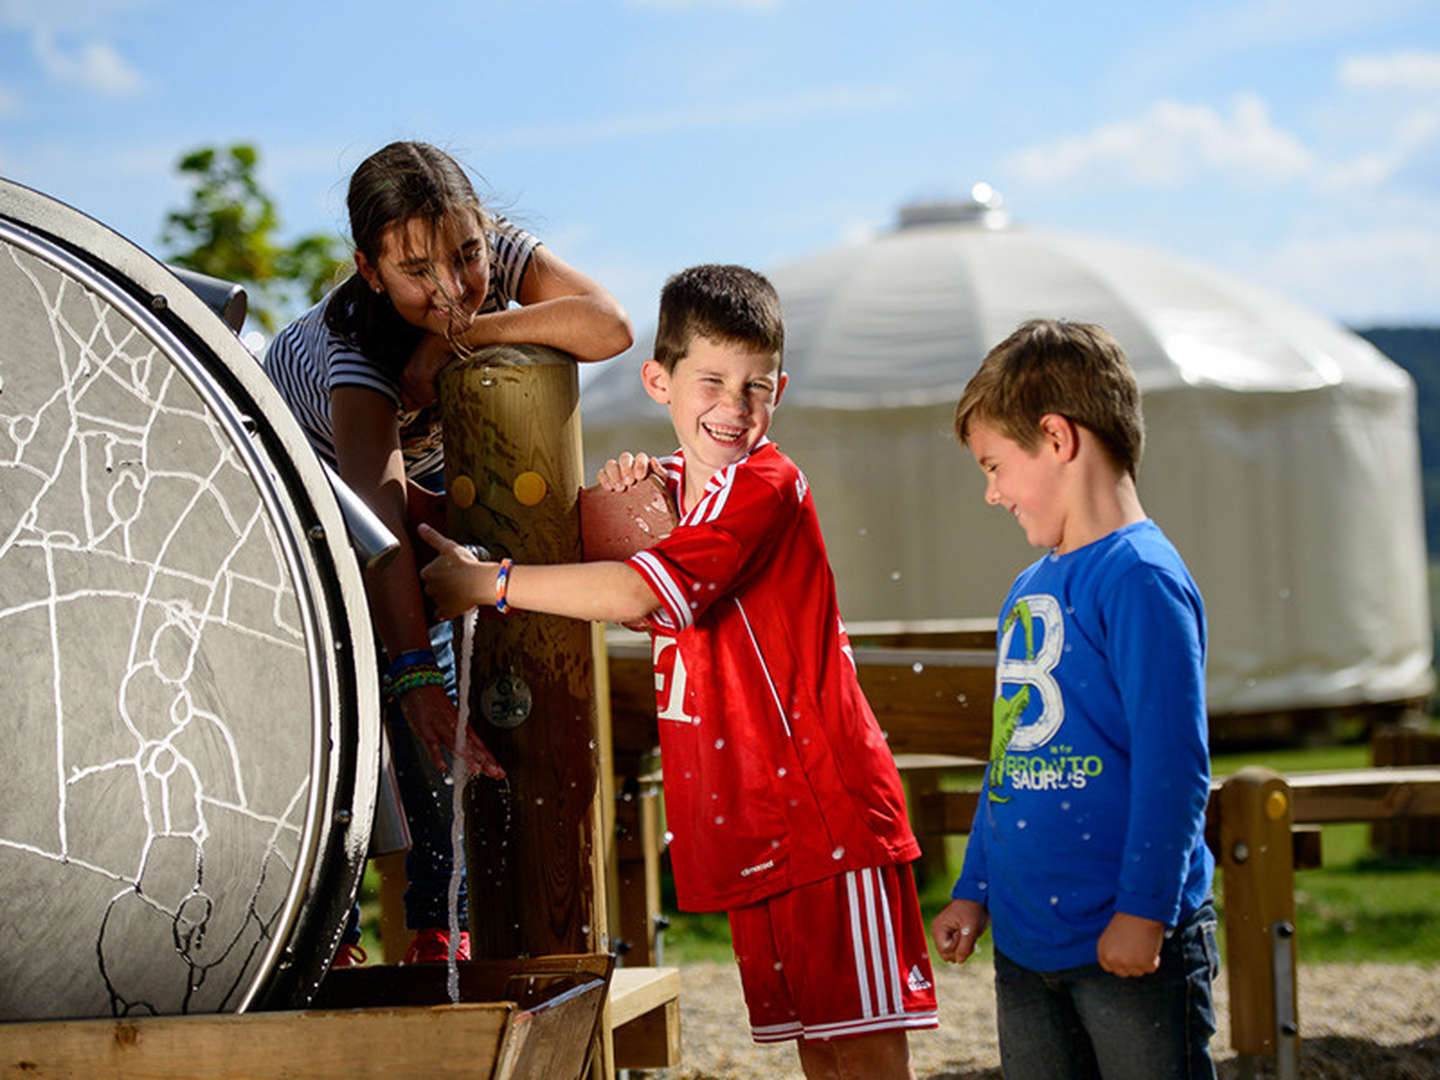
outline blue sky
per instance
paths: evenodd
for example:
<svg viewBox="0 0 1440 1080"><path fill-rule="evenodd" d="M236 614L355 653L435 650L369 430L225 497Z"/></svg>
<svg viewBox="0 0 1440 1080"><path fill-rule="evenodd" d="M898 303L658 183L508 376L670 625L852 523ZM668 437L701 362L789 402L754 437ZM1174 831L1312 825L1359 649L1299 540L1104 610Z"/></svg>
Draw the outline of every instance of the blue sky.
<svg viewBox="0 0 1440 1080"><path fill-rule="evenodd" d="M324 228L344 234L342 195L351 168L391 138L422 138L448 148L484 177L495 200L622 300L643 332L666 274L697 261L739 261L762 269L886 231L904 201L962 196L983 179L999 190L1018 225L1099 233L1224 267L1354 325L1440 322L1440 6L1426 0L995 4L824 0L526 0L514 3L349 0L345 5L269 0L224 5L173 0L0 0L0 174L71 203L158 255L163 214L185 202L174 162L196 146L251 141L262 150L262 179L279 203L287 236Z"/></svg>

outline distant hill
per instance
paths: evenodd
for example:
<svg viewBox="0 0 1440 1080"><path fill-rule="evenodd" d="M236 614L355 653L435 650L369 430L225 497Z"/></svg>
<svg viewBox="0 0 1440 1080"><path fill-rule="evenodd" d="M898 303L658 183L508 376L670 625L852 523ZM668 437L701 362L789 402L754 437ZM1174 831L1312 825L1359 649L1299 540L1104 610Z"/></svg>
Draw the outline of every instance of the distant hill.
<svg viewBox="0 0 1440 1080"><path fill-rule="evenodd" d="M1353 331L1368 340L1411 375L1417 387L1417 409L1422 465L1422 479L1428 550L1432 560L1440 556L1440 327L1373 327Z"/></svg>

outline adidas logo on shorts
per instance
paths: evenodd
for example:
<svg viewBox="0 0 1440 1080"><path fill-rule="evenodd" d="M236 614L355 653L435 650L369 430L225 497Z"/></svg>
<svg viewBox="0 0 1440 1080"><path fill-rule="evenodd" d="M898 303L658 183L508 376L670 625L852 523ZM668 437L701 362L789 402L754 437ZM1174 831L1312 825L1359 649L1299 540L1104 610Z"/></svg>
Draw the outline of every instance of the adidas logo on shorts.
<svg viewBox="0 0 1440 1080"><path fill-rule="evenodd" d="M907 984L909 989L913 992L920 992L931 988L932 984L923 975L917 965L911 968L907 978Z"/></svg>

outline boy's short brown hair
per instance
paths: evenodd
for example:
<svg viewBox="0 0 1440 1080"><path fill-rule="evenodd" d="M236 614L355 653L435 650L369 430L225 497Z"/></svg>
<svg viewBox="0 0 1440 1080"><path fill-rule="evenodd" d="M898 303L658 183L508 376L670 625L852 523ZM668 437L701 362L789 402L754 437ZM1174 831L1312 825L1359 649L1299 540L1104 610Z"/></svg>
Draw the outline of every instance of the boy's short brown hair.
<svg viewBox="0 0 1440 1080"><path fill-rule="evenodd" d="M784 328L779 296L770 281L755 271L738 265L700 264L670 276L662 290L653 359L669 372L688 351L695 336L702 336L718 342L733 343L753 348L756 352L773 353L783 360Z"/></svg>
<svg viewBox="0 0 1440 1080"><path fill-rule="evenodd" d="M954 430L958 439L967 446L971 424L982 421L1031 452L1040 442L1040 418L1048 413L1059 414L1093 432L1116 465L1135 479L1143 448L1144 432L1139 386L1119 342L1099 325L1050 319L1031 319L991 350L964 389L955 413Z"/></svg>

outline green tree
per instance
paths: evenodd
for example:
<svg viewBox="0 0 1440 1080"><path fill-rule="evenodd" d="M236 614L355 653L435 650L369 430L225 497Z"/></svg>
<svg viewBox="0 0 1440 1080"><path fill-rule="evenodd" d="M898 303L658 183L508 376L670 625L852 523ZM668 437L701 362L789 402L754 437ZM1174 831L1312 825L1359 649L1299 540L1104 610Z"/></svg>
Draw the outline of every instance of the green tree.
<svg viewBox="0 0 1440 1080"><path fill-rule="evenodd" d="M176 166L191 188L189 206L167 214L161 236L169 262L246 287L251 317L272 333L299 303L317 301L334 282L346 264L346 247L339 237L325 233L308 234L285 246L275 237L281 223L274 202L255 177L260 153L249 144L236 144L224 149L204 147L185 154Z"/></svg>

